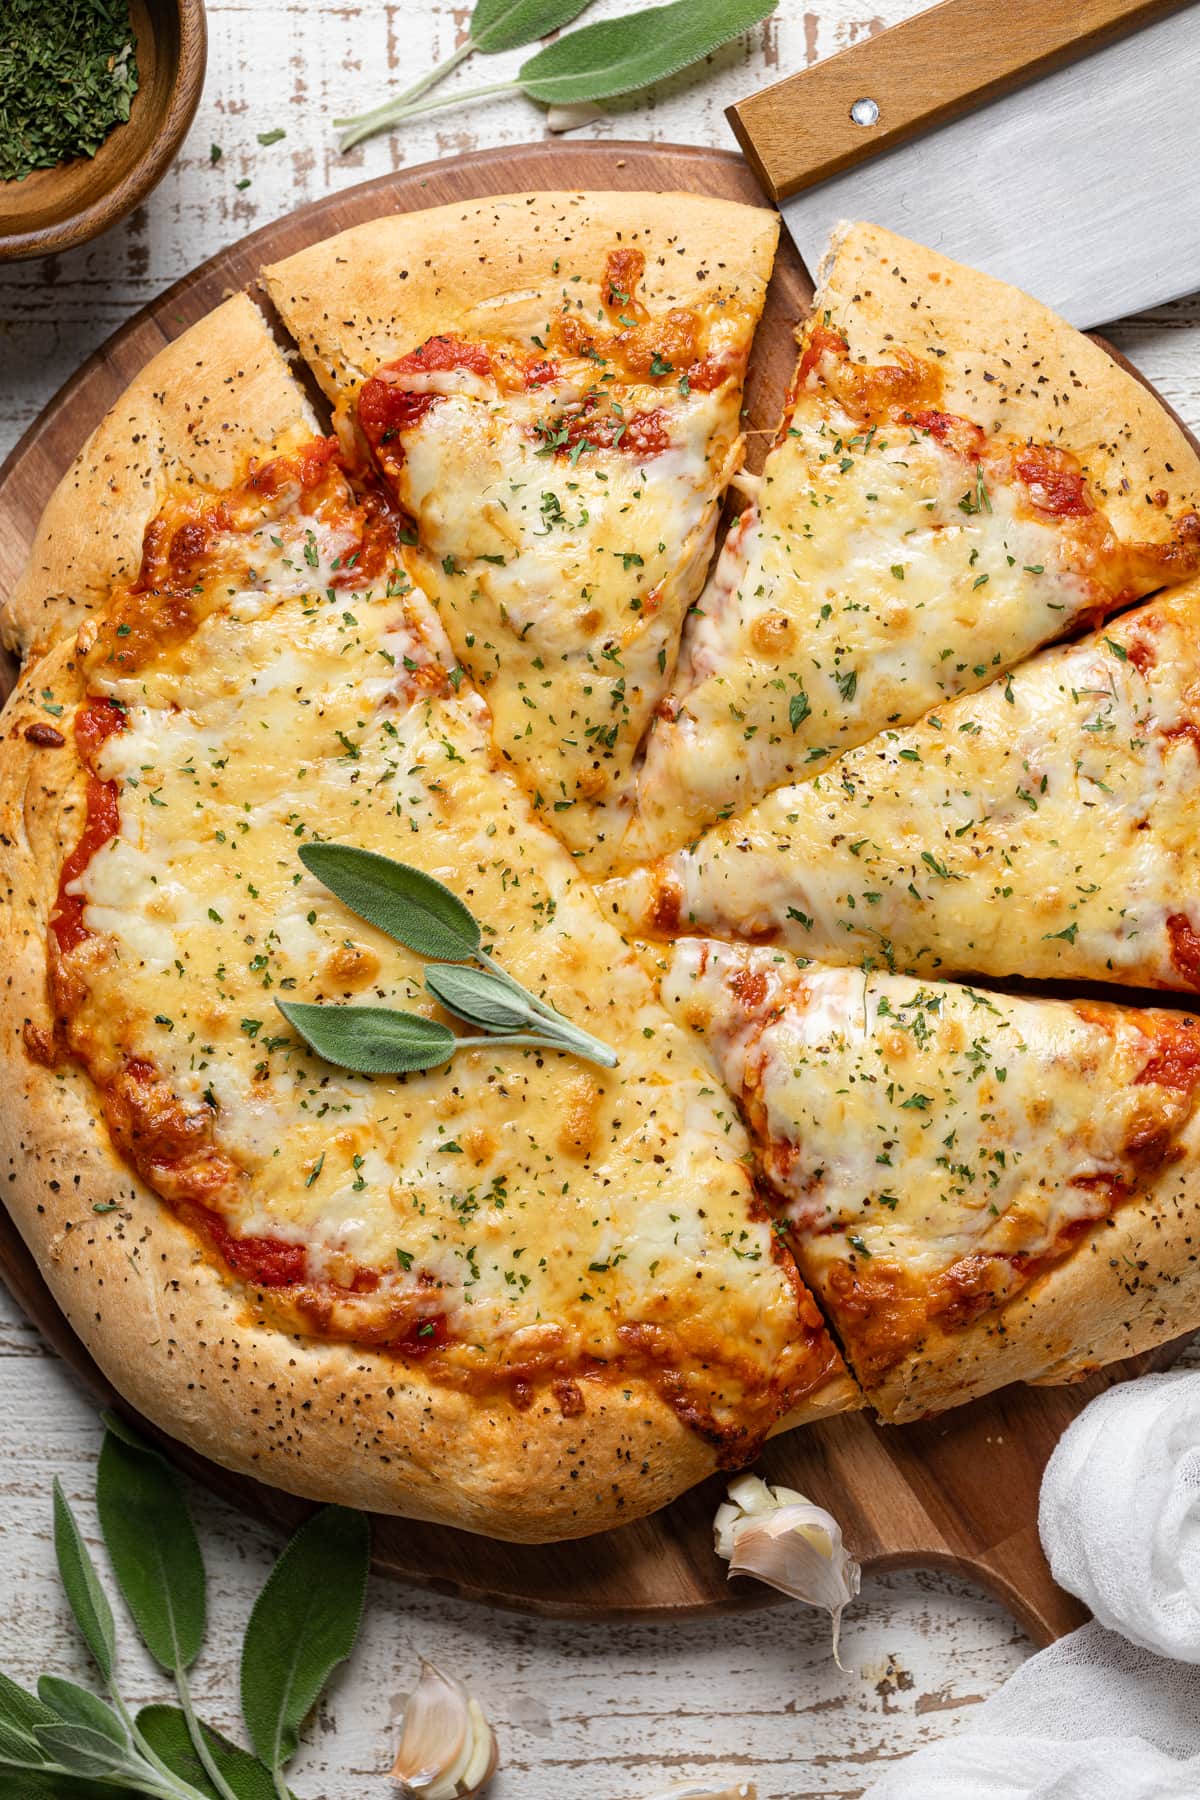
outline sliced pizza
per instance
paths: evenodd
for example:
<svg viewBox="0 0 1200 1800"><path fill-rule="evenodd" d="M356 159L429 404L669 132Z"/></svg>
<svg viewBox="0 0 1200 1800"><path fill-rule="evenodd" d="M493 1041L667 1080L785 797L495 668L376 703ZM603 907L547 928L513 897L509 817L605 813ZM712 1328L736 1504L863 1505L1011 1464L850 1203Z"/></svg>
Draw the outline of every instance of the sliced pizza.
<svg viewBox="0 0 1200 1800"><path fill-rule="evenodd" d="M848 748L995 678L1041 645L1200 570L1200 461L1177 425L1135 379L1092 342L1013 289L870 226L844 227L831 252L777 441L706 590L687 620L678 672L648 739L637 829L626 839L626 857L677 846L707 822L826 765Z"/></svg>
<svg viewBox="0 0 1200 1800"><path fill-rule="evenodd" d="M1061 1379L1185 1329L1200 1307L1200 1120L1200 1020L1172 1011L1012 997L961 985L806 964L776 950L688 938L674 948L662 995L683 1021L703 1036L749 1127L759 1164L775 1191L802 1271L819 1297L870 1400L890 1419L914 1418L1017 1380Z"/></svg>
<svg viewBox="0 0 1200 1800"><path fill-rule="evenodd" d="M1071 978L1200 991L1200 844L1195 827L1195 793L1200 771L1200 582L1157 597L1074 645L1048 650L983 691L936 709L908 730L888 730L808 782L782 789L685 849L603 886L609 910L635 933L662 937L693 931L775 942L820 960L951 974Z"/></svg>
<svg viewBox="0 0 1200 1800"><path fill-rule="evenodd" d="M372 222L267 270L271 297L339 407L343 434L380 471L411 525L404 566L435 606L461 666L488 699L494 741L564 843L594 867L606 868L628 820L638 746L673 673L681 625L705 578L724 488L741 461L741 384L771 265L779 221L769 212L693 195L535 195L503 197Z"/></svg>
<svg viewBox="0 0 1200 1800"><path fill-rule="evenodd" d="M524 1538L577 1534L650 1509L718 1463L744 1463L772 1429L855 1401L837 1352L762 1206L707 1070L513 776L494 763L486 704L464 683L435 618L403 574L387 504L351 491L333 440L317 439L256 463L223 492L177 491L148 525L142 568L78 634L35 663L13 701L3 750L5 921L10 988L4 1049L6 1161L20 1176L9 1202L71 1318L127 1399L219 1460L306 1492ZM356 1075L321 1059L287 1026L276 1000L384 1006L435 1015L420 959L353 915L305 872L297 851L320 837L378 850L442 877L480 918L497 962L618 1053L614 1071L553 1050L472 1039L448 1064L415 1076Z"/></svg>
<svg viewBox="0 0 1200 1800"><path fill-rule="evenodd" d="M105 607L115 582L134 580L141 566L144 528L172 491L219 489L240 479L248 460L310 440L317 427L315 416L261 312L245 295L237 294L180 336L138 373L88 439L42 514L26 566L11 592L0 597L0 641L24 658L79 628L90 612Z"/></svg>

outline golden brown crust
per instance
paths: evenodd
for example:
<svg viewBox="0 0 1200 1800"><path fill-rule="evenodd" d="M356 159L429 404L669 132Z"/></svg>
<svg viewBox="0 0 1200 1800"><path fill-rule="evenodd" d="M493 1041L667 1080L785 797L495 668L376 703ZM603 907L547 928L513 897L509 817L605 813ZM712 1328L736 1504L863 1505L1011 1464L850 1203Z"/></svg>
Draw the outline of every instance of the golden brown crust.
<svg viewBox="0 0 1200 1800"><path fill-rule="evenodd" d="M27 657L78 626L83 617L106 598L112 584L137 573L145 525L161 507L169 485L224 486L239 478L249 457L313 434L315 419L260 311L245 295L236 295L171 343L145 366L90 436L45 508L23 576L0 612L0 634L8 647Z"/></svg>
<svg viewBox="0 0 1200 1800"><path fill-rule="evenodd" d="M380 363L452 328L496 335L538 333L559 306L569 277L583 274L567 291L596 308L606 254L615 246L644 249L647 261L638 294L649 309L700 306L736 289L757 314L769 277L780 223L774 211L690 194L540 192L499 196L373 220L268 267L263 276L271 299L331 398L355 389Z"/></svg>
<svg viewBox="0 0 1200 1800"><path fill-rule="evenodd" d="M943 408L967 416L988 430L1070 448L1078 458L1120 537L1154 542L1168 539L1179 513L1200 504L1200 459L1177 424L1143 383L1116 363L1106 350L1023 292L874 225L854 221L839 227L823 262L813 311L847 333L855 361L886 362L895 345L934 360L943 377Z"/></svg>
<svg viewBox="0 0 1200 1800"><path fill-rule="evenodd" d="M1143 1198L1125 1203L1091 1230L1065 1260L1053 1266L1001 1308L960 1329L932 1331L921 1346L870 1392L869 1400L890 1422L903 1422L955 1405L1012 1382L1059 1383L1079 1378L1108 1363L1145 1351L1195 1328L1200 1312L1200 1145L1194 1122L1181 1160L1171 1165Z"/></svg>

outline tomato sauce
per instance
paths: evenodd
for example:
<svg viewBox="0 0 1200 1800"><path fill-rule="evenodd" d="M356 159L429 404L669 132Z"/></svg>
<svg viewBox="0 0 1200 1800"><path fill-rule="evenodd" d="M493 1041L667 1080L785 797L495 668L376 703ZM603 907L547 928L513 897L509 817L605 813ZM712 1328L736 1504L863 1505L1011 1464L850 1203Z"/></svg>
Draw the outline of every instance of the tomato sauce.
<svg viewBox="0 0 1200 1800"><path fill-rule="evenodd" d="M1166 923L1172 958L1176 969L1190 987L1200 990L1200 937L1187 914L1178 913L1168 916Z"/></svg>
<svg viewBox="0 0 1200 1800"><path fill-rule="evenodd" d="M120 826L117 783L100 779L94 771L95 758L103 744L126 726L123 712L108 700L88 700L81 706L75 717L74 736L80 759L89 772L84 827L79 840L62 865L55 904L50 917L50 927L60 954L68 954L91 935L84 923L85 898L67 892L68 888L81 877L95 854L118 833Z"/></svg>
<svg viewBox="0 0 1200 1800"><path fill-rule="evenodd" d="M1086 492L1086 477L1073 456L1066 452L1045 447L1030 447L1017 456L1014 465L1015 473L1028 489L1031 502L1037 511L1050 518L1087 517L1094 509Z"/></svg>

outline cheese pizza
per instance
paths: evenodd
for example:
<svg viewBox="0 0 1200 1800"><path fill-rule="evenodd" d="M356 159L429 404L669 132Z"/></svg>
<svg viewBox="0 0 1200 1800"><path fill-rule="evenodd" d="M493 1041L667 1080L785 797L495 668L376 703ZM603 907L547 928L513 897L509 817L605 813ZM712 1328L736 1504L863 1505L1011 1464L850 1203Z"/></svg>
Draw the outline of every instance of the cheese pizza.
<svg viewBox="0 0 1200 1800"><path fill-rule="evenodd" d="M675 946L663 983L664 1000L709 1045L751 1131L756 1154L777 1195L803 1272L820 1299L872 1404L891 1420L916 1417L1009 1380L1060 1377L1127 1353L1153 1334L1189 1326L1200 1298L1197 1088L1200 1084L1200 1020L1172 1011L1010 996L965 985L823 966L773 950L692 938Z"/></svg>
<svg viewBox="0 0 1200 1800"><path fill-rule="evenodd" d="M1190 442L1130 373L1029 300L867 226L840 237L775 444L709 575L726 490L743 460L742 393L779 224L771 212L693 195L516 194L373 221L263 271L268 297L325 395L315 410L253 296L238 295L162 350L93 434L50 502L2 625L23 666L0 737L5 1201L67 1317L126 1400L218 1462L298 1491L524 1540L580 1535L647 1513L715 1469L746 1465L772 1433L867 1403L897 1421L1019 1379L1060 1379L1195 1324L1195 1023L1181 1011L983 987L976 975L1200 989L1200 906L1188 802L1195 773L1200 466ZM419 932L328 873L345 856L427 919Z"/></svg>
<svg viewBox="0 0 1200 1800"><path fill-rule="evenodd" d="M910 247L870 226L844 231L831 253L779 432L754 491L685 630L678 673L646 745L639 825L628 844L640 854L677 846L714 817L825 767L842 752L888 727L907 724L960 693L985 686L1043 643L1200 571L1200 520L1190 505L1200 479L1200 461L1171 420L1155 415L1135 379L1075 334L1011 290L920 252L926 299L907 306L915 272ZM1112 419L1129 421L1109 443Z"/></svg>

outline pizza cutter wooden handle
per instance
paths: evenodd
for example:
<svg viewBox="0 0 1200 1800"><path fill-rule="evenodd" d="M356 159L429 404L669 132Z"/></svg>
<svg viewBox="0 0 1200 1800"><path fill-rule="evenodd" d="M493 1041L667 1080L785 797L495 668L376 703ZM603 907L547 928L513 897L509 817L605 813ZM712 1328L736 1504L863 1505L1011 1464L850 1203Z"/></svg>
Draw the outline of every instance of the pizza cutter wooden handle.
<svg viewBox="0 0 1200 1800"><path fill-rule="evenodd" d="M769 195L777 201L814 184L1061 63L1066 62L1180 5L1178 0L978 0L944 1L729 108L727 113L740 145Z"/></svg>

